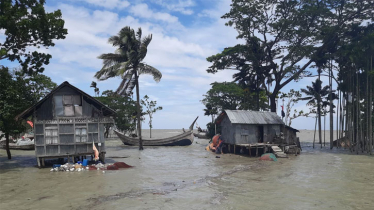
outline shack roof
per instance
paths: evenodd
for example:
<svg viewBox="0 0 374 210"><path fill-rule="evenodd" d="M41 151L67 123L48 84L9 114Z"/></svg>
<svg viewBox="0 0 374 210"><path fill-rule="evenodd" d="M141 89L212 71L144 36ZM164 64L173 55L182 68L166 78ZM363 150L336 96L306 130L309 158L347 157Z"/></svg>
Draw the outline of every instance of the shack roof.
<svg viewBox="0 0 374 210"><path fill-rule="evenodd" d="M246 110L225 110L217 117L216 124L220 124L223 119L223 117L227 115L232 124L284 124L280 117L275 113L273 112L248 111Z"/></svg>
<svg viewBox="0 0 374 210"><path fill-rule="evenodd" d="M285 128L291 130L295 132L300 132L300 131L296 129L289 126L285 125Z"/></svg>
<svg viewBox="0 0 374 210"><path fill-rule="evenodd" d="M53 96L54 92L55 93L62 88L66 86L67 86L78 92L89 99L92 103L97 105L103 108L104 113L102 113L106 116L115 115L116 113L115 111L91 96L86 93L85 92L70 84L70 83L66 81L64 82L54 89L42 99L38 102L24 111L18 115L16 117L17 120L21 118L26 118L30 116L33 112L34 108L38 107L49 98Z"/></svg>

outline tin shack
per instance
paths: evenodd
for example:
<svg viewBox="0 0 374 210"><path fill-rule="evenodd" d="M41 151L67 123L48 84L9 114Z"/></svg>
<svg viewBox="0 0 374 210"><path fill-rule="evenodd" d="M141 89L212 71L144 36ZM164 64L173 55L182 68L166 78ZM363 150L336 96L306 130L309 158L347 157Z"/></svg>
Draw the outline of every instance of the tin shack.
<svg viewBox="0 0 374 210"><path fill-rule="evenodd" d="M39 167L44 166L44 159L53 158L72 157L74 162L75 157L93 155L93 142L99 151L99 158L104 161L106 152L105 147L104 128L104 124L115 122L110 116L114 115L115 111L106 106L99 101L65 81L37 103L17 116L17 118L29 119L31 117L34 127L34 131L35 153Z"/></svg>
<svg viewBox="0 0 374 210"><path fill-rule="evenodd" d="M276 113L270 112L251 111L243 110L225 110L216 118L216 124L221 125L221 135L224 141L228 144L236 145L243 144L248 144L265 143L269 142L272 143L275 136L280 134L284 125L281 119Z"/></svg>
<svg viewBox="0 0 374 210"><path fill-rule="evenodd" d="M286 143L290 145L297 144L298 144L299 141L297 136L297 132L301 132L300 131L296 129L289 126L285 126L284 129L284 137L286 141Z"/></svg>

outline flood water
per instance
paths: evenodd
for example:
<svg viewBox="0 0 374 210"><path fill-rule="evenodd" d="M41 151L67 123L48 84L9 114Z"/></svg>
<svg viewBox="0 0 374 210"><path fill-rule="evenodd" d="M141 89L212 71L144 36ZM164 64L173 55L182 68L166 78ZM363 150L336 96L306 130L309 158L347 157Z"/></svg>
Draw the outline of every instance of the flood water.
<svg viewBox="0 0 374 210"><path fill-rule="evenodd" d="M7 160L5 150L0 150L0 209L163 209L296 209L374 209L374 156L365 155L355 155L346 150L341 149L330 151L328 147L324 148L313 149L310 142L304 142L301 155L278 160L277 162L264 161L239 155L225 154L216 159L216 154L203 150L209 141L195 138L195 142L191 146L181 147L145 147L145 151L140 151L135 147L125 146L117 139L111 139L107 141L107 163L124 162L135 167L128 169L113 171L50 172L51 166L38 170L34 151L20 151L12 150L12 160ZM176 135L180 130L156 130L151 132L153 137Z"/></svg>

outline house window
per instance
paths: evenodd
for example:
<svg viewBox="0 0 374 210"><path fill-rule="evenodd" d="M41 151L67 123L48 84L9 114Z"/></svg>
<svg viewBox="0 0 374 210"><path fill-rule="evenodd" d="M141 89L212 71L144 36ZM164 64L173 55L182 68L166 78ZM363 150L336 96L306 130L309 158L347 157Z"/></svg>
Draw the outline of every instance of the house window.
<svg viewBox="0 0 374 210"><path fill-rule="evenodd" d="M60 96L54 96L54 100L55 112L56 116L82 116L82 103L81 96L79 95L62 95Z"/></svg>
<svg viewBox="0 0 374 210"><path fill-rule="evenodd" d="M45 133L46 140L46 144L57 144L58 142L58 131L57 127L52 127L54 128L46 128Z"/></svg>
<svg viewBox="0 0 374 210"><path fill-rule="evenodd" d="M87 129L85 128L76 128L75 132L75 136L76 142L87 142Z"/></svg>

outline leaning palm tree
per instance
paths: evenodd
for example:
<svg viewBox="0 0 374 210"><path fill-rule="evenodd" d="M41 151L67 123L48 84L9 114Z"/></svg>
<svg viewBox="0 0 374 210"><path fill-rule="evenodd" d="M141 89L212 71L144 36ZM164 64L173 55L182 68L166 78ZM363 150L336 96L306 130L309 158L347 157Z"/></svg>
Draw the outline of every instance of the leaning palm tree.
<svg viewBox="0 0 374 210"><path fill-rule="evenodd" d="M161 72L155 68L142 62L147 53L147 48L152 39L152 34L149 35L142 38L142 31L140 27L137 32L127 26L120 30L117 36L113 36L109 38L108 42L118 49L113 53L101 54L98 58L103 60L103 67L94 76L99 80L105 80L109 78L120 76L122 81L116 91L116 94L123 96L127 96L132 93L132 91L136 86L137 106L137 118L139 142L139 150L143 150L143 145L141 133L141 122L140 118L141 111L140 107L139 84L138 77L142 74L148 74L152 75L155 81L159 82L162 76Z"/></svg>
<svg viewBox="0 0 374 210"><path fill-rule="evenodd" d="M322 148L322 146L321 119L321 108L323 100L329 93L329 86L322 87L322 82L320 79L316 79L316 81L312 82L312 86L307 86L307 89L301 89L301 93L302 91L308 97L300 98L300 100L308 100L307 105L317 105L318 129L319 127L319 142Z"/></svg>

